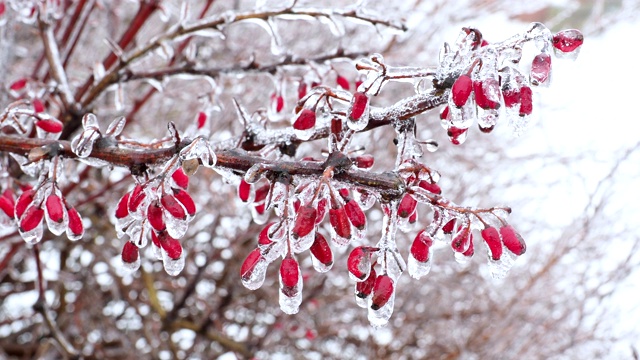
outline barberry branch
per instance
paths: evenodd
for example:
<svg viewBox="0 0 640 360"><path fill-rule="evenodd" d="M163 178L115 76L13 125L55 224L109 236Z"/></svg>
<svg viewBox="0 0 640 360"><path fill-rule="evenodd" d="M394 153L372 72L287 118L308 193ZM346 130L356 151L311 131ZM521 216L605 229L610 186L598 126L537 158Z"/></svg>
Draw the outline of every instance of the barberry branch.
<svg viewBox="0 0 640 360"><path fill-rule="evenodd" d="M259 64L253 61L245 65L228 67L212 68L196 68L189 64L182 66L150 71L130 72L124 71L119 79L120 82L126 82L138 80L146 80L150 79L161 80L166 77L184 74L193 75L204 76L216 78L223 74L268 73L275 73L279 68L294 66L307 66L314 63L321 63L326 61L342 59L355 59L364 56L365 52L355 52L345 53L341 48L334 53L312 58L297 57L290 54L276 63L264 65Z"/></svg>
<svg viewBox="0 0 640 360"><path fill-rule="evenodd" d="M67 76L62 63L57 43L51 26L47 19L43 19L43 14L38 15L38 24L40 31L46 57L49 64L52 77L56 80L58 89L61 94L61 99L66 109L75 109L75 101L68 84Z"/></svg>
<svg viewBox="0 0 640 360"><path fill-rule="evenodd" d="M367 22L373 25L381 25L405 31L405 26L388 20L375 18L361 14L354 10L327 10L309 9L287 8L276 11L253 12L239 13L229 12L185 24L179 24L166 33L155 38L145 45L121 57L119 63L105 74L104 78L91 88L86 96L81 96L86 92L81 90L76 97L79 101L82 97L81 106L85 110L108 87L118 82L120 72L141 57L177 38L196 33L203 30L214 30L221 31L228 25L248 20L262 20L266 21L271 18L285 15L304 16L317 18L322 17L330 19L335 16L355 19ZM83 90L89 86L85 84Z"/></svg>
<svg viewBox="0 0 640 360"><path fill-rule="evenodd" d="M38 298L36 302L33 306L34 310L40 313L42 316L53 337L64 351L66 356L65 357L74 359L78 357L79 353L65 337L57 326L56 322L52 317L47 305L45 295L45 289L42 266L40 257L39 246L37 243L33 248L34 257L36 262L38 294Z"/></svg>

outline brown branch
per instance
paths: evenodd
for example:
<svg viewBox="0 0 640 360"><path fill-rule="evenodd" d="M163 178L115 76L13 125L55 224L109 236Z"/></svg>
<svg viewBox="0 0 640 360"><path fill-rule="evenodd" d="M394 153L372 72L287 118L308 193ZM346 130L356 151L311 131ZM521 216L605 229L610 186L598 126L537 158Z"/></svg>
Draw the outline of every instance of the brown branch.
<svg viewBox="0 0 640 360"><path fill-rule="evenodd" d="M33 307L35 311L39 312L43 317L46 324L50 331L52 336L64 351L67 358L77 358L79 354L78 350L74 348L72 344L66 339L54 320L51 315L46 302L44 284L42 265L40 259L39 247L37 243L33 248L37 271L38 293L38 298Z"/></svg>
<svg viewBox="0 0 640 360"><path fill-rule="evenodd" d="M221 31L223 27L246 20L266 20L270 18L285 15L291 15L332 18L334 16L339 16L363 20L373 25L380 25L405 30L404 26L385 20L364 16L353 10L349 11L287 8L277 11L252 12L233 14L231 16L227 13L185 24L180 24L171 31L155 38L145 45L122 57L117 65L106 74L100 82L91 88L86 96L82 96L91 85L88 81L75 98L81 102L83 109L88 107L106 88L119 81L119 73L136 60L169 42L186 35L197 33L198 31L212 29Z"/></svg>
<svg viewBox="0 0 640 360"><path fill-rule="evenodd" d="M161 80L169 76L184 74L213 77L214 78L224 74L264 73L275 73L279 68L289 66L305 66L314 63L320 63L331 60L338 59L356 59L366 55L366 52L345 53L341 49L335 53L314 58L300 58L289 55L277 63L266 65L260 65L253 62L246 65L226 68L211 68L207 69L199 68L194 68L188 65L144 72L124 72L119 79L120 82L149 79Z"/></svg>
<svg viewBox="0 0 640 360"><path fill-rule="evenodd" d="M75 103L74 98L70 90L69 85L67 80L67 76L61 61L60 54L53 30L47 20L42 18L44 15L38 15L38 24L44 48L45 55L49 64L51 76L56 80L58 89L61 93L61 99L66 109L75 109Z"/></svg>

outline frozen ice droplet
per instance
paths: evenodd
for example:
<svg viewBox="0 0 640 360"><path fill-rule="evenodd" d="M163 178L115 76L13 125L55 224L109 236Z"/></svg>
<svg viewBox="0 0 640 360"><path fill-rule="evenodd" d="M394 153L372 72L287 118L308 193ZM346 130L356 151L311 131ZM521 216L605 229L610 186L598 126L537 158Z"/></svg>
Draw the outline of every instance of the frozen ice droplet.
<svg viewBox="0 0 640 360"><path fill-rule="evenodd" d="M185 265L185 259L186 251L182 250L180 257L176 259L171 258L166 251L163 250L163 265L165 270L168 275L173 276L177 276L183 269Z"/></svg>
<svg viewBox="0 0 640 360"><path fill-rule="evenodd" d="M493 260L491 256L489 250L488 260L488 264L491 276L495 279L504 279L513 265L515 260L515 255L514 255L507 251L503 252L499 260Z"/></svg>
<svg viewBox="0 0 640 360"><path fill-rule="evenodd" d="M394 290L387 303L383 306L376 310L371 307L371 300L368 301L368 319L370 323L374 328L378 328L383 326L387 324L392 314L394 309L395 292Z"/></svg>
<svg viewBox="0 0 640 360"><path fill-rule="evenodd" d="M281 275L280 280L279 303L280 307L283 312L290 315L298 313L300 305L302 301L302 290L303 284L301 272L299 272L299 278L297 284L291 288L284 286Z"/></svg>
<svg viewBox="0 0 640 360"><path fill-rule="evenodd" d="M165 221L166 225L166 229L169 235L170 236L175 239L179 239L184 236L188 228L188 223L186 219L181 219L177 218L172 215L165 209L163 209L163 217Z"/></svg>
<svg viewBox="0 0 640 360"><path fill-rule="evenodd" d="M131 273L136 272L140 267L141 263L141 259L139 256L135 261L130 263L128 262L121 261L122 265L122 268Z"/></svg>
<svg viewBox="0 0 640 360"><path fill-rule="evenodd" d="M429 259L425 262L418 261L411 253L408 259L407 269L408 268L409 275L415 279L419 279L424 276L425 276L430 272L431 268L431 262L432 254L429 254Z"/></svg>
<svg viewBox="0 0 640 360"><path fill-rule="evenodd" d="M375 204L377 199L374 193L363 189L358 189L353 192L354 198L358 203L363 211L370 209Z"/></svg>
<svg viewBox="0 0 640 360"><path fill-rule="evenodd" d="M261 287L264 282L267 269L268 265L268 261L264 258L261 258L255 265L249 277L242 277L242 283L247 289L251 290L255 290Z"/></svg>

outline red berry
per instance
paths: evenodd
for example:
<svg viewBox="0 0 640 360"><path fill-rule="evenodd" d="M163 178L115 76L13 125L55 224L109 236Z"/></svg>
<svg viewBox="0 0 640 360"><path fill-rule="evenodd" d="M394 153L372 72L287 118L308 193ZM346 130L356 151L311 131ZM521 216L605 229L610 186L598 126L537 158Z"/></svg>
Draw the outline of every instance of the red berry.
<svg viewBox="0 0 640 360"><path fill-rule="evenodd" d="M185 209L181 205L174 196L168 194L164 194L161 198L161 203L164 208L175 218L184 220L186 217Z"/></svg>
<svg viewBox="0 0 640 360"><path fill-rule="evenodd" d="M157 201L153 201L155 202L150 203L147 209L147 218L150 226L154 229L158 231L163 231L166 227L163 218L163 213L161 205Z"/></svg>
<svg viewBox="0 0 640 360"><path fill-rule="evenodd" d="M258 241L259 245L268 245L272 243L272 241L269 235L269 232L271 228L274 224L277 224L274 222L270 222L272 223L267 224L259 234L258 237Z"/></svg>
<svg viewBox="0 0 640 360"><path fill-rule="evenodd" d="M467 101L473 89L473 83L471 79L468 75L464 74L459 76L454 83L451 90L451 94L453 102L458 108L463 106Z"/></svg>
<svg viewBox="0 0 640 360"><path fill-rule="evenodd" d="M286 288L294 288L298 284L300 273L299 265L295 259L291 257L286 257L281 263L280 270L280 274L282 281L283 286Z"/></svg>
<svg viewBox="0 0 640 360"><path fill-rule="evenodd" d="M307 85L304 81L300 81L298 87L298 99L301 99L306 96L307 92Z"/></svg>
<svg viewBox="0 0 640 360"><path fill-rule="evenodd" d="M61 223L64 217L63 204L62 199L57 195L53 193L47 197L45 204L47 210L47 214L49 219L54 222Z"/></svg>
<svg viewBox="0 0 640 360"><path fill-rule="evenodd" d="M374 286L376 282L377 276L376 272L373 265L371 265L369 276L363 281L356 283L356 295L360 298L365 298L369 296L373 291Z"/></svg>
<svg viewBox="0 0 640 360"><path fill-rule="evenodd" d="M254 201L254 203L259 203L265 200L269 192L270 188L270 185L271 184L267 183L262 186L256 190Z"/></svg>
<svg viewBox="0 0 640 360"><path fill-rule="evenodd" d="M275 104L275 108L276 112L280 113L283 110L284 106L284 97L281 95L272 94L272 100Z"/></svg>
<svg viewBox="0 0 640 360"><path fill-rule="evenodd" d="M398 207L398 216L402 218L408 218L416 209L417 205L417 201L409 194L405 194L400 202L399 206Z"/></svg>
<svg viewBox="0 0 640 360"><path fill-rule="evenodd" d="M471 238L470 239L471 234L471 230L467 225L457 232L452 241L451 245L454 251L459 253L463 253L468 249Z"/></svg>
<svg viewBox="0 0 640 360"><path fill-rule="evenodd" d="M124 245L121 255L122 261L125 263L135 263L139 258L139 250L137 246L133 243L129 241L127 241Z"/></svg>
<svg viewBox="0 0 640 360"><path fill-rule="evenodd" d="M72 235L77 236L84 234L84 227L82 219L76 209L72 207L67 210L69 223L68 224L68 229Z"/></svg>
<svg viewBox="0 0 640 360"><path fill-rule="evenodd" d="M60 133L63 129L63 124L59 120L53 119L45 119L43 120L39 120L35 122L36 126L47 132L52 133Z"/></svg>
<svg viewBox="0 0 640 360"><path fill-rule="evenodd" d="M129 216L128 204L131 193L127 192L119 201L117 206L116 209L115 215L117 219L125 218L128 214Z"/></svg>
<svg viewBox="0 0 640 360"><path fill-rule="evenodd" d="M431 183L425 180L421 180L419 183L419 186L424 189L432 193L437 194L441 194L441 189L438 184L434 183Z"/></svg>
<svg viewBox="0 0 640 360"><path fill-rule="evenodd" d="M373 310L377 310L385 305L390 299L394 291L394 283L390 276L386 275L377 276L373 290L373 294L371 307Z"/></svg>
<svg viewBox="0 0 640 360"><path fill-rule="evenodd" d="M321 263L327 266L331 265L333 262L333 256L332 251L326 239L323 235L316 231L315 235L315 239L313 243L310 248L310 251L317 260Z"/></svg>
<svg viewBox="0 0 640 360"><path fill-rule="evenodd" d="M334 209L329 209L329 217L330 223L338 236L346 239L350 239L351 235L351 225L345 209L342 205L341 207Z"/></svg>
<svg viewBox="0 0 640 360"><path fill-rule="evenodd" d="M486 228L481 231L481 235L483 239L488 246L491 253L492 259L496 261L500 259L502 255L502 244L500 239L500 235L495 227L489 227Z"/></svg>
<svg viewBox="0 0 640 360"><path fill-rule="evenodd" d="M201 112L198 113L197 120L197 128L200 129L204 127L206 123L207 117L206 113L205 113L201 111Z"/></svg>
<svg viewBox="0 0 640 360"><path fill-rule="evenodd" d="M246 202L248 201L250 196L251 190L251 184L250 184L243 179L242 178L238 186L238 195L241 200L241 201Z"/></svg>
<svg viewBox="0 0 640 360"><path fill-rule="evenodd" d="M298 116L293 125L293 128L297 130L306 130L310 129L314 127L316 123L316 115L315 111L308 109L303 109Z"/></svg>
<svg viewBox="0 0 640 360"><path fill-rule="evenodd" d="M534 57L530 73L531 81L532 85L538 85L544 83L548 80L551 70L551 56L547 53L543 52Z"/></svg>
<svg viewBox="0 0 640 360"><path fill-rule="evenodd" d="M433 244L433 239L428 235L426 229L417 234L413 241L410 251L412 255L417 261L422 262L428 262L429 258L430 249Z"/></svg>
<svg viewBox="0 0 640 360"><path fill-rule="evenodd" d="M506 107L510 107L519 106L520 104L520 93L519 89L506 89L508 90L503 90L502 95L503 95L504 103Z"/></svg>
<svg viewBox="0 0 640 360"><path fill-rule="evenodd" d="M336 81L338 85L339 86L345 90L349 91L350 86L349 82L345 77L338 75L336 79Z"/></svg>
<svg viewBox="0 0 640 360"><path fill-rule="evenodd" d="M173 189L173 192L176 199L182 204L186 211L189 216L194 216L196 212L196 207L195 203L193 199L187 191L185 191L178 189Z"/></svg>
<svg viewBox="0 0 640 360"><path fill-rule="evenodd" d="M172 175L172 178L176 184L178 186L186 190L189 184L189 177L187 176L182 168L178 168Z"/></svg>
<svg viewBox="0 0 640 360"><path fill-rule="evenodd" d="M10 199L4 196L0 196L0 208L9 218L13 219L14 217L14 206L15 206Z"/></svg>
<svg viewBox="0 0 640 360"><path fill-rule="evenodd" d="M520 100L521 104L520 105L519 115L522 116L530 115L532 112L532 92L531 88L527 86L523 86L520 90Z"/></svg>
<svg viewBox="0 0 640 360"><path fill-rule="evenodd" d="M257 213L261 215L264 214L266 205L263 201L263 203L255 206L254 208Z"/></svg>
<svg viewBox="0 0 640 360"><path fill-rule="evenodd" d="M474 254L474 247L473 238L473 234L470 235L470 240L469 247L466 251L462 253L463 256L468 257L472 257Z"/></svg>
<svg viewBox="0 0 640 360"><path fill-rule="evenodd" d="M179 241L169 236L167 232L163 231L158 233L158 239L162 248L166 251L168 257L174 260L178 259L181 257L183 249Z"/></svg>
<svg viewBox="0 0 640 360"><path fill-rule="evenodd" d="M309 234L314 228L317 214L317 210L313 206L309 205L301 206L296 215L296 220L292 231L292 235L296 238L303 237Z"/></svg>
<svg viewBox="0 0 640 360"><path fill-rule="evenodd" d="M353 96L351 107L349 115L349 120L356 121L360 119L366 111L368 106L369 100L368 96L363 92L356 92Z"/></svg>
<svg viewBox="0 0 640 360"><path fill-rule="evenodd" d="M509 224L500 228L500 234L502 238L502 241L506 248L514 254L518 256L523 255L526 251L526 244L520 234L515 231Z"/></svg>
<svg viewBox="0 0 640 360"><path fill-rule="evenodd" d="M374 158L372 155L368 154L364 154L356 157L354 162L355 166L361 169L368 169L372 167L374 163Z"/></svg>
<svg viewBox="0 0 640 360"><path fill-rule="evenodd" d="M579 48L583 44L584 38L582 34L579 30L572 29L561 31L554 35L552 41L554 47L559 50L563 52L572 52Z"/></svg>
<svg viewBox="0 0 640 360"><path fill-rule="evenodd" d="M36 113L40 113L44 112L45 108L44 105L40 99L34 99L32 102L32 104L34 108L34 112Z"/></svg>
<svg viewBox="0 0 640 360"><path fill-rule="evenodd" d="M26 78L22 78L13 82L10 86L10 90L14 91L18 91L24 88L25 87L27 83L27 79Z"/></svg>
<svg viewBox="0 0 640 360"><path fill-rule="evenodd" d="M247 257L244 261L241 266L240 273L242 279L246 281L250 279L255 268L259 261L263 258L260 250L257 248L250 252Z"/></svg>
<svg viewBox="0 0 640 360"><path fill-rule="evenodd" d="M36 228L42 221L45 214L44 210L39 207L31 206L26 211L20 222L20 231L24 233L24 232L28 232Z"/></svg>
<svg viewBox="0 0 640 360"><path fill-rule="evenodd" d="M28 205L32 203L35 193L36 192L32 189L28 189L23 192L18 199L15 206L15 213L16 219L17 219L21 218L25 210L27 209Z"/></svg>
<svg viewBox="0 0 640 360"><path fill-rule="evenodd" d="M366 279L368 275L368 271L370 268L371 252L369 248L362 246L360 246L355 248L350 252L347 263L348 271L358 279L362 280Z"/></svg>
<svg viewBox="0 0 640 360"><path fill-rule="evenodd" d="M317 209L316 224L319 224L324 218L326 214L327 206L328 202L327 198L323 198L317 202Z"/></svg>
<svg viewBox="0 0 640 360"><path fill-rule="evenodd" d="M450 234L453 232L456 221L455 217L454 219L449 220L442 228L444 234Z"/></svg>
<svg viewBox="0 0 640 360"><path fill-rule="evenodd" d="M131 212L135 212L143 201L145 199L146 195L143 189L143 185L137 184L132 191L130 197L129 195L128 207L128 211Z"/></svg>
<svg viewBox="0 0 640 360"><path fill-rule="evenodd" d="M363 230L366 225L366 217L359 204L353 199L350 199L345 205L345 211L352 225L359 230Z"/></svg>
<svg viewBox="0 0 640 360"><path fill-rule="evenodd" d="M161 247L160 241L156 232L157 231L151 231L151 235L152 243L159 248Z"/></svg>
<svg viewBox="0 0 640 360"><path fill-rule="evenodd" d="M441 110L440 115L440 119L442 120L446 120L448 118L449 114L449 110L450 110L448 105Z"/></svg>
<svg viewBox="0 0 640 360"><path fill-rule="evenodd" d="M497 87L497 83L491 79L487 79L486 81L475 81L473 84L473 88L476 104L483 109L496 109L499 107L499 103L490 99L488 95L491 91L491 86Z"/></svg>

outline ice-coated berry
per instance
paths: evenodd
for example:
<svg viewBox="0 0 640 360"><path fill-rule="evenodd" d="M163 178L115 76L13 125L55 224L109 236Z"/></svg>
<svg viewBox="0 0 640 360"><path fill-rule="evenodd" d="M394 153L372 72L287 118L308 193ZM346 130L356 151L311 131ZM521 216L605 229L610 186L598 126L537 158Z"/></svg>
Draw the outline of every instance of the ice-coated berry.
<svg viewBox="0 0 640 360"><path fill-rule="evenodd" d="M384 274L377 277L374 285L372 301L371 307L373 310L377 310L385 305L390 299L393 294L394 290L394 283L392 279L388 275Z"/></svg>
<svg viewBox="0 0 640 360"><path fill-rule="evenodd" d="M398 216L402 218L408 218L416 209L417 205L417 201L409 194L405 194L400 202L398 206Z"/></svg>
<svg viewBox="0 0 640 360"><path fill-rule="evenodd" d="M368 96L363 91L354 93L350 111L349 116L350 120L355 121L359 120L364 114L368 108L369 100Z"/></svg>
<svg viewBox="0 0 640 360"><path fill-rule="evenodd" d="M298 282L299 278L299 267L297 261L291 257L287 257L282 261L280 269L280 274L282 278L284 285L290 287L296 286Z"/></svg>
<svg viewBox="0 0 640 360"><path fill-rule="evenodd" d="M500 235L495 227L488 226L480 232L483 239L487 245L490 251L492 260L496 261L501 259L502 253L502 244L500 239Z"/></svg>
<svg viewBox="0 0 640 360"><path fill-rule="evenodd" d="M246 281L250 279L255 268L257 264L262 258L261 251L257 248L250 252L247 257L244 261L241 266L240 273L242 279Z"/></svg>
<svg viewBox="0 0 640 360"><path fill-rule="evenodd" d="M178 189L173 189L174 196L182 205L186 211L189 216L194 216L196 212L196 206L194 201L187 191L185 191Z"/></svg>
<svg viewBox="0 0 640 360"><path fill-rule="evenodd" d="M552 41L554 47L559 50L566 53L568 52L572 52L579 48L583 43L584 39L583 34L578 30L574 29L570 29L561 31L554 35Z"/></svg>
<svg viewBox="0 0 640 360"><path fill-rule="evenodd" d="M373 291L374 286L376 282L377 276L375 269L372 264L370 271L369 276L363 281L356 283L356 296L363 299L369 296Z"/></svg>
<svg viewBox="0 0 640 360"><path fill-rule="evenodd" d="M317 214L317 210L313 206L309 205L305 205L300 207L298 211L296 216L296 220L293 228L292 233L295 238L303 237L309 234L314 228Z"/></svg>
<svg viewBox="0 0 640 360"><path fill-rule="evenodd" d="M316 123L316 115L315 111L308 109L303 109L298 116L298 117L293 124L293 128L297 130L306 130L310 129L314 127Z"/></svg>
<svg viewBox="0 0 640 360"><path fill-rule="evenodd" d="M464 74L460 76L454 83L451 90L451 94L453 102L457 107L462 107L467 101L473 89L473 83L471 79L468 75Z"/></svg>
<svg viewBox="0 0 640 360"><path fill-rule="evenodd" d="M333 254L331 249L326 239L323 235L316 231L315 235L315 239L313 243L310 248L310 251L316 259L326 266L330 266L333 262Z"/></svg>
<svg viewBox="0 0 640 360"><path fill-rule="evenodd" d="M368 248L363 246L360 246L353 249L350 253L347 262L348 271L356 278L360 280L366 279L369 274L368 271L370 270L371 262L371 252Z"/></svg>
<svg viewBox="0 0 640 360"><path fill-rule="evenodd" d="M178 219L182 219L182 220L186 219L186 215L185 210L179 201L172 195L164 194L161 198L161 203L164 209L168 211L172 216Z"/></svg>
<svg viewBox="0 0 640 360"><path fill-rule="evenodd" d="M163 213L162 208L158 201L153 201L155 202L150 203L147 209L147 219L150 226L154 229L158 231L163 231L166 227L163 218Z"/></svg>
<svg viewBox="0 0 640 360"><path fill-rule="evenodd" d="M504 246L515 255L519 256L525 253L526 249L526 245L523 239L520 234L515 231L512 226L508 225L500 227L500 233Z"/></svg>
<svg viewBox="0 0 640 360"><path fill-rule="evenodd" d="M61 198L55 194L50 194L46 200L46 206L48 218L54 222L61 223L64 217L64 212L63 203Z"/></svg>
<svg viewBox="0 0 640 360"><path fill-rule="evenodd" d="M131 264L136 262L139 258L139 250L137 246L133 243L129 241L127 241L124 245L122 250L121 257L123 262Z"/></svg>
<svg viewBox="0 0 640 360"><path fill-rule="evenodd" d="M35 206L30 206L26 211L20 222L20 232L28 232L36 228L42 221L45 214L44 210L39 207Z"/></svg>
<svg viewBox="0 0 640 360"><path fill-rule="evenodd" d="M351 224L346 212L345 208L346 207L342 206L335 209L329 209L329 217L330 223L337 235L343 238L347 239L351 239Z"/></svg>
<svg viewBox="0 0 640 360"><path fill-rule="evenodd" d="M345 205L345 211L349 220L353 226L360 230L364 229L366 225L366 217L359 204L355 199L350 199Z"/></svg>
<svg viewBox="0 0 640 360"><path fill-rule="evenodd" d="M532 100L532 91L530 87L525 86L520 89L520 106L519 115L522 116L530 115L532 112L533 103Z"/></svg>
<svg viewBox="0 0 640 360"><path fill-rule="evenodd" d="M410 252L415 259L420 262L428 262L429 258L430 249L433 244L433 239L428 235L426 229L417 234L413 241Z"/></svg>

